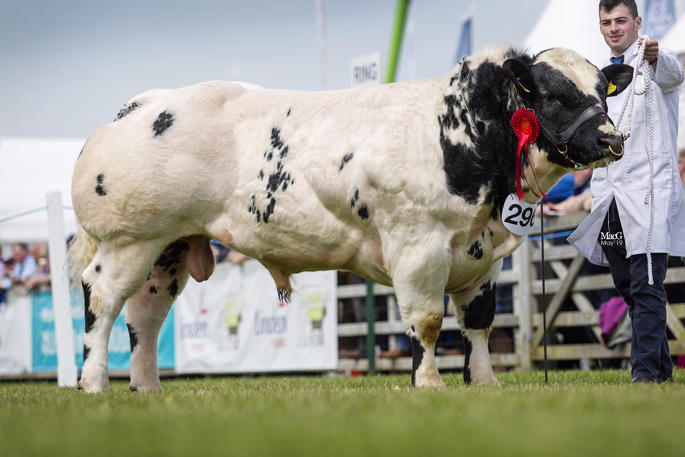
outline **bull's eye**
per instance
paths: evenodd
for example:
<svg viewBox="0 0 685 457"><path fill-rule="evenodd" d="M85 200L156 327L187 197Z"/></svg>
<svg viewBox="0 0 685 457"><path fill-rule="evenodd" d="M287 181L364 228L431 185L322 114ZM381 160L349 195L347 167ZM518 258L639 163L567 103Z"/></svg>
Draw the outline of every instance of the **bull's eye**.
<svg viewBox="0 0 685 457"><path fill-rule="evenodd" d="M550 93L549 93L544 96L547 102L553 102L558 101L558 99L554 94Z"/></svg>

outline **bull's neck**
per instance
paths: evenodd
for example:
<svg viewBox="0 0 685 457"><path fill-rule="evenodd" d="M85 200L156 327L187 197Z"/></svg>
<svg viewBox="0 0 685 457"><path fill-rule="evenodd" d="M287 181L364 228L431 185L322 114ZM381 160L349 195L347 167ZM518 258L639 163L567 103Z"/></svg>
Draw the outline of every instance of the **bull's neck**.
<svg viewBox="0 0 685 457"><path fill-rule="evenodd" d="M511 115L516 108L515 96L511 93L502 66L489 62L481 63L474 69L469 68L469 60L454 68L456 70L445 79L445 89L438 103L438 120L440 131L440 144L443 152L445 176L448 192L463 198L468 204L483 205L494 204L496 208L501 208L507 195L515 191L516 138L509 124Z"/></svg>

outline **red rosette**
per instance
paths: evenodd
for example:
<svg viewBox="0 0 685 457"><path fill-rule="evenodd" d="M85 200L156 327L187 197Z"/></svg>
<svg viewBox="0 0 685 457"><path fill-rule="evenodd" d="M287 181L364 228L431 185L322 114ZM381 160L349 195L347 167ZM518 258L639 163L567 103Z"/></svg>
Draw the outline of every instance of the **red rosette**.
<svg viewBox="0 0 685 457"><path fill-rule="evenodd" d="M515 134L519 140L524 140L527 144L531 144L537 140L540 130L540 126L539 121L534 112L527 109L519 109L514 112L511 118L511 126Z"/></svg>
<svg viewBox="0 0 685 457"><path fill-rule="evenodd" d="M516 189L519 200L523 200L524 194L521 183L521 173L524 177L528 183L525 173L521 166L521 153L522 149L527 155L527 145L535 142L539 136L540 128L539 120L533 111L526 109L518 109L513 114L510 121L511 127L518 140L516 156ZM546 196L540 188L541 196ZM534 194L539 197L540 196L531 188Z"/></svg>

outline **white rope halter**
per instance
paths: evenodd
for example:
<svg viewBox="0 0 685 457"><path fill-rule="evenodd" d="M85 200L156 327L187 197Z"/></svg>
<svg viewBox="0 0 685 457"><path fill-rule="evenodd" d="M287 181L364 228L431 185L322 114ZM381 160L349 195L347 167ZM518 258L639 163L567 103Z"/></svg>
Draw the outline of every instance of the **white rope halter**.
<svg viewBox="0 0 685 457"><path fill-rule="evenodd" d="M635 95L645 95L645 125L644 146L647 156L649 167L649 187L645 195L644 204L650 204L650 219L648 232L646 253L647 257L648 277L648 283L653 286L652 256L651 258L655 215L654 196L654 117L656 109L654 105L654 95L651 87L650 68L649 62L645 60L644 55L646 44L649 39L647 35L642 35L637 50L638 59L634 69L633 77L628 95L625 100L616 127L624 135L624 141L630 137L632 125L632 118ZM643 75L642 89L637 87L637 75ZM623 123L624 116L627 111L627 121Z"/></svg>

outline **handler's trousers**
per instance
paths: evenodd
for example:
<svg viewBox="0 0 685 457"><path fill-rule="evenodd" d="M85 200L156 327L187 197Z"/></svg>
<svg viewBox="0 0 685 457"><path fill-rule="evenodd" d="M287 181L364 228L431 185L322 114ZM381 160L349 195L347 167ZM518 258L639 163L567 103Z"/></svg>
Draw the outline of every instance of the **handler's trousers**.
<svg viewBox="0 0 685 457"><path fill-rule="evenodd" d="M666 274L668 256L664 253L652 253L653 285L648 285L647 254L637 254L626 259L625 240L619 215L615 201L612 201L601 230L599 242L608 261L615 286L629 306L629 313L632 323L631 362L633 379L637 378L653 381L666 381L672 379L672 364L667 337L666 314L667 298L663 282Z"/></svg>

